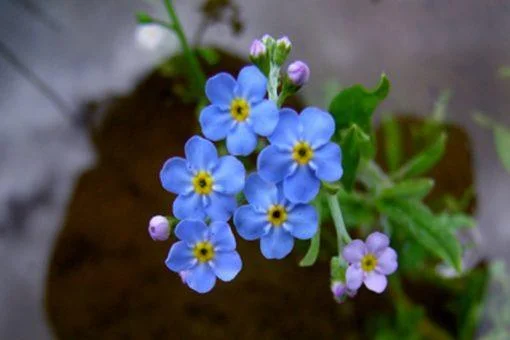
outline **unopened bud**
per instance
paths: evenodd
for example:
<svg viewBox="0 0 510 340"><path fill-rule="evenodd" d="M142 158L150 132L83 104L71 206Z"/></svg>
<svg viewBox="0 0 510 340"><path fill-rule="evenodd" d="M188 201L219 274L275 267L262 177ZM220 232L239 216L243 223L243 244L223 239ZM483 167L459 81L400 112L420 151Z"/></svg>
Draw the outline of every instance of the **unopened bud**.
<svg viewBox="0 0 510 340"><path fill-rule="evenodd" d="M275 42L274 38L268 34L265 34L261 39L262 43L267 46L267 45Z"/></svg>
<svg viewBox="0 0 510 340"><path fill-rule="evenodd" d="M256 39L252 42L250 49L250 57L256 59L263 57L266 55L267 51L266 47L260 40Z"/></svg>
<svg viewBox="0 0 510 340"><path fill-rule="evenodd" d="M287 50L290 52L292 45L290 39L286 36L279 38L276 43L277 45L278 46Z"/></svg>
<svg viewBox="0 0 510 340"><path fill-rule="evenodd" d="M149 228L148 226L149 233L151 237L154 241L165 241L169 238L170 232L170 223L166 217L159 215L155 215L157 216L152 217L149 223Z"/></svg>
<svg viewBox="0 0 510 340"><path fill-rule="evenodd" d="M308 82L310 75L310 70L307 64L301 61L295 61L288 66L287 73L288 78L293 85L301 87Z"/></svg>
<svg viewBox="0 0 510 340"><path fill-rule="evenodd" d="M276 64L280 66L284 63L288 56L291 50L292 46L291 42L288 37L285 36L280 38L276 41L276 46L274 50L274 53L273 60Z"/></svg>
<svg viewBox="0 0 510 340"><path fill-rule="evenodd" d="M357 291L353 291L348 289L344 283L340 281L334 281L331 286L331 290L333 294L333 296L336 302L341 303L345 302L346 298L349 297L354 297L357 293Z"/></svg>

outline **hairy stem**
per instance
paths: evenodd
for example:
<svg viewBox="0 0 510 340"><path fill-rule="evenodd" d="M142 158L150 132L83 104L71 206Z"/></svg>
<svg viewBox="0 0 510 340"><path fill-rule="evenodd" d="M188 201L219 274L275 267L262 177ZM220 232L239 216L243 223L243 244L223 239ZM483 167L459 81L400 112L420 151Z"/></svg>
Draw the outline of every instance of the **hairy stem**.
<svg viewBox="0 0 510 340"><path fill-rule="evenodd" d="M281 104L278 99L278 87L279 79L280 67L273 62L270 63L270 68L267 86L268 96L270 100L271 100L278 104L276 105L280 108Z"/></svg>
<svg viewBox="0 0 510 340"><path fill-rule="evenodd" d="M344 244L349 244L352 240L346 229L338 199L336 195L326 194L328 204L331 215L333 220L337 235L338 250L340 258L342 258L341 254Z"/></svg>
<svg viewBox="0 0 510 340"><path fill-rule="evenodd" d="M171 20L171 24L167 27L171 28L176 34L179 41L183 50L183 54L188 61L192 79L192 87L197 94L200 101L203 96L203 90L205 82L205 76L195 55L192 51L187 40L182 27L175 10L173 4L173 0L163 0L168 13Z"/></svg>

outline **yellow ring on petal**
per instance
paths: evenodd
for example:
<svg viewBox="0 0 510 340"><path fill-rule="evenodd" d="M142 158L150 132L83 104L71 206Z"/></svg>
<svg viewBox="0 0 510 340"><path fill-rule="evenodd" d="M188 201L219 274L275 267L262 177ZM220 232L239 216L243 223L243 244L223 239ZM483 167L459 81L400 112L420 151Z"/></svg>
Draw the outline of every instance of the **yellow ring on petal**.
<svg viewBox="0 0 510 340"><path fill-rule="evenodd" d="M369 253L362 258L361 263L361 267L364 272L369 272L373 271L376 267L378 262L376 257L373 254Z"/></svg>
<svg viewBox="0 0 510 340"><path fill-rule="evenodd" d="M272 205L269 209L267 213L267 218L269 222L273 225L278 227L282 225L287 219L287 212L285 208L281 205Z"/></svg>
<svg viewBox="0 0 510 340"><path fill-rule="evenodd" d="M250 113L250 106L248 102L244 99L242 98L236 98L231 101L230 108L230 112L233 119L239 122L243 122L244 121L249 117Z"/></svg>
<svg viewBox="0 0 510 340"><path fill-rule="evenodd" d="M215 254L215 252L213 246L210 242L204 241L196 243L193 249L193 253L196 259L200 262L207 262L214 258Z"/></svg>
<svg viewBox="0 0 510 340"><path fill-rule="evenodd" d="M192 180L192 182L194 190L197 194L206 195L211 193L213 185L213 181L214 182L212 177L208 172L204 171L199 171Z"/></svg>
<svg viewBox="0 0 510 340"><path fill-rule="evenodd" d="M292 157L298 164L303 165L308 164L309 161L313 158L314 154L313 150L310 145L306 142L304 141L300 141L295 144L293 148Z"/></svg>

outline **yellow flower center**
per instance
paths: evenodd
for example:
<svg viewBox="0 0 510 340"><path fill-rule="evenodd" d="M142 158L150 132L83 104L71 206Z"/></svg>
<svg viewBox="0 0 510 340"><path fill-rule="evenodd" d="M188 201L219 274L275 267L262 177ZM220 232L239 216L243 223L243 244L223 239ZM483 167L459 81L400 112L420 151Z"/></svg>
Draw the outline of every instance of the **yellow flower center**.
<svg viewBox="0 0 510 340"><path fill-rule="evenodd" d="M210 193L211 193L213 185L213 179L211 175L207 172L205 171L199 171L192 180L193 187L195 191L197 194L206 195Z"/></svg>
<svg viewBox="0 0 510 340"><path fill-rule="evenodd" d="M230 112L234 120L241 122L245 121L249 116L250 114L250 106L248 102L244 99L242 98L236 98L232 100L230 107Z"/></svg>
<svg viewBox="0 0 510 340"><path fill-rule="evenodd" d="M207 262L211 260L214 256L215 252L211 243L206 241L196 243L193 249L193 253L196 259L200 262Z"/></svg>
<svg viewBox="0 0 510 340"><path fill-rule="evenodd" d="M295 161L299 164L302 165L306 164L312 159L314 154L312 149L311 146L306 142L302 141L295 144L293 150L292 156Z"/></svg>
<svg viewBox="0 0 510 340"><path fill-rule="evenodd" d="M370 272L374 270L376 268L377 264L377 259L373 254L369 253L364 256L361 262L361 267L364 272Z"/></svg>
<svg viewBox="0 0 510 340"><path fill-rule="evenodd" d="M275 226L281 226L287 219L287 213L285 209L282 205L272 205L268 211L267 214L267 218L270 223Z"/></svg>

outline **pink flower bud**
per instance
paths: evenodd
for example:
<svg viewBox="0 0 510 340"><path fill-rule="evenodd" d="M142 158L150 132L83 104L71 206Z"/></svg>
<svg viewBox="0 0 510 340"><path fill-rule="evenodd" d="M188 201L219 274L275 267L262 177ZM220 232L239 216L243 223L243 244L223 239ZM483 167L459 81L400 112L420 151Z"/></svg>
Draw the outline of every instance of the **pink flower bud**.
<svg viewBox="0 0 510 340"><path fill-rule="evenodd" d="M256 39L252 42L250 49L250 56L254 58L259 58L265 55L267 51L266 47L260 40Z"/></svg>
<svg viewBox="0 0 510 340"><path fill-rule="evenodd" d="M310 70L306 63L305 63L301 61L295 61L289 65L287 71L287 75L289 79L292 83L293 84L297 86L301 86L308 82L310 75Z"/></svg>
<svg viewBox="0 0 510 340"><path fill-rule="evenodd" d="M357 291L349 290L343 282L339 281L334 281L331 286L331 290L333 294L333 296L336 302L341 303L345 302L346 298L349 297L354 297L357 293Z"/></svg>
<svg viewBox="0 0 510 340"><path fill-rule="evenodd" d="M170 227L168 219L166 217L159 215L155 215L157 216L153 216L149 222L149 228L148 226L149 233L151 237L154 241L165 241L169 238L170 232Z"/></svg>
<svg viewBox="0 0 510 340"><path fill-rule="evenodd" d="M288 50L290 50L292 46L290 39L286 36L282 36L284 37L279 38L276 43L278 47L279 46L280 46Z"/></svg>

